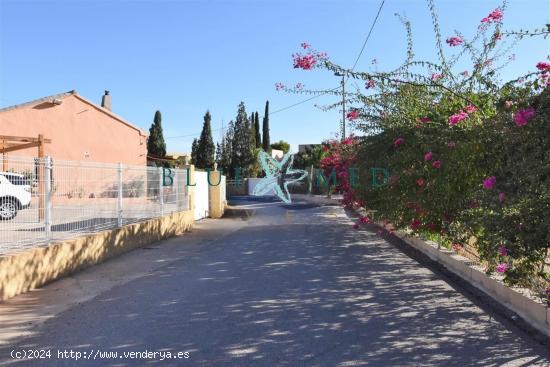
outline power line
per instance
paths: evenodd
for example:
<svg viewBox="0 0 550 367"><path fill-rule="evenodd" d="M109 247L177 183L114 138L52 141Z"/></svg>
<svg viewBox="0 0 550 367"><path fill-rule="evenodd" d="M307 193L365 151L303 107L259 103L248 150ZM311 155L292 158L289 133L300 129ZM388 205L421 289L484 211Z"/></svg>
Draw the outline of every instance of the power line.
<svg viewBox="0 0 550 367"><path fill-rule="evenodd" d="M274 111L269 113L269 115L284 111L307 102L322 96L326 94L334 91L340 88L339 86L334 88L327 91L321 92L318 94L309 98L293 104Z"/></svg>
<svg viewBox="0 0 550 367"><path fill-rule="evenodd" d="M365 48L368 41L369 40L374 27L376 24L382 9L385 2L385 0L382 0L375 18L370 28L366 38L363 44L359 54L356 59L351 70L353 71L355 68Z"/></svg>
<svg viewBox="0 0 550 367"><path fill-rule="evenodd" d="M379 7L376 15L371 26L360 51L351 69L353 71L362 55L367 44L369 40L373 30L377 22L382 9L385 2L385 0L382 0ZM322 92L309 98L271 112L268 114L271 115L293 108L297 106L315 99L332 92L340 88L339 86L326 91ZM178 136L168 137L164 139L173 139L196 136L202 134L200 133L196 133ZM223 132L223 127L220 129L215 129L211 131L217 131L222 130Z"/></svg>

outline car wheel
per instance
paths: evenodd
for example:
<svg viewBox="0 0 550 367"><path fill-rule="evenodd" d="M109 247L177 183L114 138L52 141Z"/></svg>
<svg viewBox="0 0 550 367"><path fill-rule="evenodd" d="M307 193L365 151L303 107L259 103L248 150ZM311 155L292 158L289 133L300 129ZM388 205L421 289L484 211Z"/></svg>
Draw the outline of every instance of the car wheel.
<svg viewBox="0 0 550 367"><path fill-rule="evenodd" d="M17 214L18 209L17 208L17 204L14 199L8 199L10 198L6 199L0 199L0 220L10 220L14 218Z"/></svg>

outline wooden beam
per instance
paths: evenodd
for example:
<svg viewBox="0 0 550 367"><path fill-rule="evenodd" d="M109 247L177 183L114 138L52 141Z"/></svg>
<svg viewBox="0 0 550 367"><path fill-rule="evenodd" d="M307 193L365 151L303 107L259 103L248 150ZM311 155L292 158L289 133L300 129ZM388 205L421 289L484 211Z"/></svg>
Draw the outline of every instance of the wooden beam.
<svg viewBox="0 0 550 367"><path fill-rule="evenodd" d="M19 150L36 147L37 147L41 144L38 142L32 142L30 143L20 144L9 147L4 148L0 149L0 153L6 153Z"/></svg>
<svg viewBox="0 0 550 367"><path fill-rule="evenodd" d="M39 140L38 138L32 137L11 136L4 135L0 135L0 140L10 141L23 142L38 142ZM44 139L44 143L52 143L51 139Z"/></svg>

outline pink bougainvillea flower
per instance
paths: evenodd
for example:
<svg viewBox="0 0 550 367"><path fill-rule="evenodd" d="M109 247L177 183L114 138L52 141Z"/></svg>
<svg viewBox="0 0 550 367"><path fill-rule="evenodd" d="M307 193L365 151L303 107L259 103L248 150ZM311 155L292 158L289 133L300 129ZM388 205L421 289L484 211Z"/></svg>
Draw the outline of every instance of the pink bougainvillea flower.
<svg viewBox="0 0 550 367"><path fill-rule="evenodd" d="M501 9L499 8L497 8L491 12L488 16L484 17L481 21L482 23L486 23L501 22L503 17L503 14Z"/></svg>
<svg viewBox="0 0 550 367"><path fill-rule="evenodd" d="M443 74L437 73L433 73L431 76L431 80L433 81L437 81L443 78Z"/></svg>
<svg viewBox="0 0 550 367"><path fill-rule="evenodd" d="M439 160L437 160L432 163L432 167L438 169L441 167L441 161Z"/></svg>
<svg viewBox="0 0 550 367"><path fill-rule="evenodd" d="M374 80L370 79L365 83L365 88L367 89L374 88L376 84Z"/></svg>
<svg viewBox="0 0 550 367"><path fill-rule="evenodd" d="M276 84L275 82L275 87L277 91L279 91L285 89L286 87L283 83L277 82Z"/></svg>
<svg viewBox="0 0 550 367"><path fill-rule="evenodd" d="M431 121L432 120L428 117L421 117L419 118L420 122L425 123L427 123Z"/></svg>
<svg viewBox="0 0 550 367"><path fill-rule="evenodd" d="M550 71L550 62L538 62L536 65L537 69L539 69L541 71Z"/></svg>
<svg viewBox="0 0 550 367"><path fill-rule="evenodd" d="M502 263L496 266L496 271L501 274L506 272L508 270L509 266L509 265L505 263Z"/></svg>
<svg viewBox="0 0 550 367"><path fill-rule="evenodd" d="M446 41L447 44L452 47L458 46L462 44L463 42L462 38L455 36L451 37L449 37Z"/></svg>
<svg viewBox="0 0 550 367"><path fill-rule="evenodd" d="M416 180L417 185L421 187L424 186L425 182L426 181L422 178L420 178Z"/></svg>
<svg viewBox="0 0 550 367"><path fill-rule="evenodd" d="M323 61L327 59L327 53L318 52L308 49L308 51L305 55L299 54L301 53L296 53L292 55L294 68L299 68L305 70L310 70L314 68L319 61Z"/></svg>
<svg viewBox="0 0 550 367"><path fill-rule="evenodd" d="M496 183L496 177L494 176L490 176L483 180L483 188L489 190L493 188Z"/></svg>
<svg viewBox="0 0 550 367"><path fill-rule="evenodd" d="M366 216L362 217L360 219L361 224L362 223L367 224L371 222L370 218L369 218Z"/></svg>
<svg viewBox="0 0 550 367"><path fill-rule="evenodd" d="M449 141L447 144L448 147L451 148L451 149L456 147L456 143L453 141Z"/></svg>
<svg viewBox="0 0 550 367"><path fill-rule="evenodd" d="M415 218L411 221L410 227L413 231L417 229L421 225L421 221Z"/></svg>
<svg viewBox="0 0 550 367"><path fill-rule="evenodd" d="M433 154L432 152L428 152L424 154L424 159L425 161L429 161L433 158Z"/></svg>
<svg viewBox="0 0 550 367"><path fill-rule="evenodd" d="M508 250L505 246L501 245L502 246L499 246L498 250L498 254L503 257L508 255Z"/></svg>
<svg viewBox="0 0 550 367"><path fill-rule="evenodd" d="M467 105L465 109L466 113L471 114L477 111L477 107L476 107L472 105Z"/></svg>
<svg viewBox="0 0 550 367"><path fill-rule="evenodd" d="M504 202L505 198L505 196L504 192L500 192L498 196L500 202Z"/></svg>
<svg viewBox="0 0 550 367"><path fill-rule="evenodd" d="M396 139L393 144L396 147L398 147L402 145L405 141L402 137L400 137Z"/></svg>
<svg viewBox="0 0 550 367"><path fill-rule="evenodd" d="M493 61L492 59L488 59L484 61L483 64L484 66L488 66L492 65Z"/></svg>
<svg viewBox="0 0 550 367"><path fill-rule="evenodd" d="M546 295L550 295L550 287L548 287L547 289L546 287L545 293Z"/></svg>
<svg viewBox="0 0 550 367"><path fill-rule="evenodd" d="M301 46L303 49L307 49L310 48L310 44L307 43L307 42L303 42L302 41Z"/></svg>
<svg viewBox="0 0 550 367"><path fill-rule="evenodd" d="M533 118L535 114L535 111L533 107L528 107L517 111L515 115L514 116L514 121L517 127L527 125L528 121Z"/></svg>
<svg viewBox="0 0 550 367"><path fill-rule="evenodd" d="M459 243L453 243L452 246L453 250L457 252L463 248L463 245Z"/></svg>
<svg viewBox="0 0 550 367"><path fill-rule="evenodd" d="M353 110L349 112L348 112L346 116L347 119L350 120L354 120L358 118L359 116L359 112L357 110Z"/></svg>
<svg viewBox="0 0 550 367"><path fill-rule="evenodd" d="M462 111L459 111L461 112L451 115L448 119L449 126L450 125L456 125L460 122L468 118L468 114L466 112Z"/></svg>

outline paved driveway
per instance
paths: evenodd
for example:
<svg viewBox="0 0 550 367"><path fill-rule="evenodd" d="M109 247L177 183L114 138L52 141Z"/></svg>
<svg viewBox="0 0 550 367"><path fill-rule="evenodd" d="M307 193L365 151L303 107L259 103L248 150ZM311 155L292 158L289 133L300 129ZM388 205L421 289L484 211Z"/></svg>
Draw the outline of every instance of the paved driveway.
<svg viewBox="0 0 550 367"><path fill-rule="evenodd" d="M224 219L235 222L239 227L213 242L204 243L188 255L170 262L134 280L111 289L52 318L37 328L34 336L16 343L18 348L46 348L91 353L110 351L120 353L116 359L80 360L60 359L25 361L1 360L16 365L89 365L132 366L136 365L223 366L461 366L469 365L498 366L550 365L547 352L543 346L480 303L465 296L443 277L410 258L393 245L365 228L356 232L343 211L336 207L284 206L280 203L241 202L251 212L242 218ZM189 352L189 359L135 360L120 358L122 351L154 351ZM0 356L5 357L14 346L0 349ZM184 249L186 235L176 240Z"/></svg>

